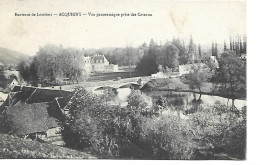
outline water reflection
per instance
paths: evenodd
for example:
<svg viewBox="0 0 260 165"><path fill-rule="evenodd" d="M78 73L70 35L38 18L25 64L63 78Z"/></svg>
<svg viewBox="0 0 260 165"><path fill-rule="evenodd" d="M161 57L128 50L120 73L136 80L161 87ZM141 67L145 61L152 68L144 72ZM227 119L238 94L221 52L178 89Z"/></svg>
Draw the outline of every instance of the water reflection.
<svg viewBox="0 0 260 165"><path fill-rule="evenodd" d="M203 95L201 97L201 101L199 102L194 102L194 97L193 93L189 92L185 92L165 91L153 91L151 92L143 92L144 97L149 98L151 99L147 101L150 102L154 103L161 97L162 97L166 98L168 105L168 106L176 108L180 107L180 106L184 107L197 106L194 108L198 108L198 106L209 106L217 104L215 103L219 104L231 106L231 100L229 99L217 96ZM118 95L118 101L121 102L121 105L127 105L127 98L130 94L132 89L128 88L119 88L121 89L117 89ZM245 106L246 106L246 100L238 100L238 99L234 101L234 104L236 108L240 109ZM199 94L195 94L195 98L199 98Z"/></svg>

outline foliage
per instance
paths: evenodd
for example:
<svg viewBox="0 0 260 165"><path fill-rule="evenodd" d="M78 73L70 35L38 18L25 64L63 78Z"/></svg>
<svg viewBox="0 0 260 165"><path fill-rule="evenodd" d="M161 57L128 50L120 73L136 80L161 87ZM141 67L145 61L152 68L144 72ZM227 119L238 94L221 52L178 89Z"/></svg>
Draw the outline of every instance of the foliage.
<svg viewBox="0 0 260 165"><path fill-rule="evenodd" d="M211 77L212 75L208 68L204 68L196 67L198 68L193 68L193 71L185 75L185 82L190 86L188 87L192 90L199 89L200 95L201 93L201 88L204 82L208 81Z"/></svg>
<svg viewBox="0 0 260 165"><path fill-rule="evenodd" d="M158 66L157 66L155 57L153 57L148 55L144 55L143 57L137 65L136 70L144 75L150 75L154 73L158 72Z"/></svg>
<svg viewBox="0 0 260 165"><path fill-rule="evenodd" d="M178 59L179 64L182 65L187 64L188 60L188 52L187 54L184 42L182 44L180 40L181 39L176 38L178 39L173 39L172 44L173 42L173 45L177 47L179 52L178 54L179 58Z"/></svg>
<svg viewBox="0 0 260 165"><path fill-rule="evenodd" d="M179 60L179 54L181 53L182 57L186 58L184 54L185 54L185 50L179 40L173 40L172 42L168 42L164 45L163 46L159 46L152 40L151 39L147 55L142 56L142 58L139 62L136 67L137 71L144 74L145 75L149 75L157 72L160 70L166 70L163 68L171 68L173 72L174 71L178 70Z"/></svg>
<svg viewBox="0 0 260 165"><path fill-rule="evenodd" d="M29 79L29 74L30 76L29 69L29 63L24 62L26 61L21 61L18 65L17 69L18 69L21 76L24 80L24 81L28 81Z"/></svg>
<svg viewBox="0 0 260 165"><path fill-rule="evenodd" d="M128 97L128 105L126 105L130 108L133 107L135 108L139 108L143 110L147 108L147 104L144 98L144 96L143 98L139 91L134 91L133 89L131 93Z"/></svg>
<svg viewBox="0 0 260 165"><path fill-rule="evenodd" d="M201 108L199 112L195 113L189 115L193 132L196 137L197 143L196 145L205 150L213 156L212 159L218 159L217 155L220 153L227 155L226 158L231 159L237 158L238 159L245 159L245 155L246 143L245 139L246 135L246 119L243 113L238 113L240 114L235 113L225 106L224 105L216 104L214 107Z"/></svg>
<svg viewBox="0 0 260 165"><path fill-rule="evenodd" d="M129 103L127 107L123 108L112 106L107 106L102 99L95 95L86 91L80 87L76 89L69 105L71 117L67 119L68 123L67 127L72 132L68 132L66 136L74 139L70 141L70 146L84 151L91 151L99 155L103 158L164 159L221 159L217 154L222 153L226 155L225 159L231 159L235 158L242 159L245 157L245 113L245 109L239 114L235 113L223 105L217 104L212 107L200 107L199 111L189 114L186 119L183 119L173 113L169 113L168 115L152 113L149 115L143 112L147 105L145 100L140 93L132 92L128 99ZM236 140L237 146L232 142L232 138ZM235 151L237 148L238 152Z"/></svg>
<svg viewBox="0 0 260 165"><path fill-rule="evenodd" d="M218 77L217 82L222 85L220 85L219 92L226 94L228 97L233 99L237 98L241 95L245 97L246 93L246 64L240 59L231 52L225 52L227 53L223 53L219 62L219 68L216 74L217 79Z"/></svg>
<svg viewBox="0 0 260 165"><path fill-rule="evenodd" d="M117 95L117 93L116 89L112 88L111 89L109 88L104 90L104 94L100 96L102 100L103 100L107 103L109 101L113 101Z"/></svg>
<svg viewBox="0 0 260 165"><path fill-rule="evenodd" d="M36 61L36 57L35 57L29 62L22 61L18 64L17 68L19 71L19 73L25 82L26 80L27 84L29 82L33 82L37 81L37 72Z"/></svg>
<svg viewBox="0 0 260 165"><path fill-rule="evenodd" d="M143 56L139 63L138 63L136 68L138 72L139 72L145 75L150 75L154 73L158 72L158 64L156 62L156 58L158 51L158 47L152 39L150 42L150 43L148 51L148 54Z"/></svg>
<svg viewBox="0 0 260 165"><path fill-rule="evenodd" d="M112 152L113 148L116 144L114 144L114 137L110 134L113 134L114 124L114 114L116 110L112 109L105 105L102 99L93 94L86 91L82 88L77 88L69 106L71 119L68 126L72 134L67 136L77 137L78 141L74 141L74 144L70 144L70 147L76 147L80 145L81 149L87 148L91 148L95 153L108 156L113 155L109 152Z"/></svg>
<svg viewBox="0 0 260 165"><path fill-rule="evenodd" d="M172 68L175 70L178 68L179 63L178 58L179 60L179 50L175 45L171 43L166 43L168 44L165 44L163 48L161 48L157 55L156 60L157 64L159 64L165 67Z"/></svg>
<svg viewBox="0 0 260 165"><path fill-rule="evenodd" d="M82 74L84 66L83 53L81 50L70 48L65 49L60 46L60 47L52 45L47 45L45 46L40 48L38 52L37 53L36 59L37 73L38 77L42 77L43 79L47 79L52 81L56 80L60 78L66 77L77 81L79 76Z"/></svg>
<svg viewBox="0 0 260 165"><path fill-rule="evenodd" d="M184 121L180 121L177 117L173 116L162 116L158 118L145 119L145 120L142 125L143 131L143 136L148 143L152 148L153 158L156 159L194 159L193 154L194 150L192 148L192 140L193 136L191 132L189 124Z"/></svg>

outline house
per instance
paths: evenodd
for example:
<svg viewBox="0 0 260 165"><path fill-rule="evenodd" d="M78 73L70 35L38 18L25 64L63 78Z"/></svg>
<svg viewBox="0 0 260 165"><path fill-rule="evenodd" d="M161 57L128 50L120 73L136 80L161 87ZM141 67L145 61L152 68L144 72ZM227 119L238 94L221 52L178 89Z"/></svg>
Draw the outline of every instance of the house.
<svg viewBox="0 0 260 165"><path fill-rule="evenodd" d="M84 66L85 70L87 73L92 72L117 72L118 70L118 65L110 64L104 55L96 54L97 55L89 56L84 57L84 61L85 65Z"/></svg>
<svg viewBox="0 0 260 165"><path fill-rule="evenodd" d="M210 56L210 57L211 62L216 66L214 67L219 68L219 64L217 60L217 57L215 56Z"/></svg>
<svg viewBox="0 0 260 165"><path fill-rule="evenodd" d="M61 129L57 122L57 119L53 117L50 117L47 109L49 105L47 104L49 103L35 103L33 104L21 104L13 106L7 106L6 109L6 113L9 120L13 125L13 133L21 137L34 139L38 138L42 139L54 136L59 133L60 129Z"/></svg>
<svg viewBox="0 0 260 165"><path fill-rule="evenodd" d="M1 79L0 82L0 87L2 90L2 92L7 92L11 91L14 87L15 86L19 85L19 83L15 78L11 78L9 79Z"/></svg>
<svg viewBox="0 0 260 165"><path fill-rule="evenodd" d="M4 111L6 106L13 106L26 104L43 103L48 103L48 112L51 117L55 117L56 118L60 121L64 121L64 111L60 108L64 108L71 98L73 94L72 92L68 91L56 90L46 89L31 87L19 87L17 86L13 88L13 89L8 95L7 99L4 102L0 107L0 112Z"/></svg>
<svg viewBox="0 0 260 165"><path fill-rule="evenodd" d="M65 145L60 132L62 128L62 124L65 120L65 113L64 109L70 100L73 94L72 92L66 91L48 89L44 89L32 87L23 87L15 86L8 96L4 103L0 107L0 114L7 114L8 120L12 123L13 127L13 133L21 137L33 139L40 139L46 142L58 145Z"/></svg>
<svg viewBox="0 0 260 165"><path fill-rule="evenodd" d="M181 76L185 74L187 74L191 72L196 68L198 68L205 69L209 67L205 64L203 63L195 63L193 64L179 65L179 75Z"/></svg>

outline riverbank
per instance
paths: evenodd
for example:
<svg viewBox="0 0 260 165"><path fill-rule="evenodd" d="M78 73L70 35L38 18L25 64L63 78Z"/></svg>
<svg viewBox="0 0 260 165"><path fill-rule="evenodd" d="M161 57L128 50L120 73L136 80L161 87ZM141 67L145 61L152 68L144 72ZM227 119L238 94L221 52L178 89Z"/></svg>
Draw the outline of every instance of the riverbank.
<svg viewBox="0 0 260 165"><path fill-rule="evenodd" d="M226 98L230 98L228 96L224 94L217 91L216 89L216 85L210 82L203 83L203 84L201 88L201 93L198 89L192 90L190 89L188 85L181 81L182 80L178 77L174 78L169 78L153 79L148 82L143 86L141 90L144 91L170 91L183 92L187 92L200 93L205 95L218 96ZM242 94L238 95L237 94L237 99L246 100L246 96Z"/></svg>

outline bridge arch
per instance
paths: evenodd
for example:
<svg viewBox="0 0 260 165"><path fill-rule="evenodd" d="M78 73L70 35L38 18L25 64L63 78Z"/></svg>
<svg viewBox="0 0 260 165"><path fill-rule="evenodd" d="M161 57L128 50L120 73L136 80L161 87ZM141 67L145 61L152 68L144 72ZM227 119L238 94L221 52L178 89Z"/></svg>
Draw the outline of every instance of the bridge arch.
<svg viewBox="0 0 260 165"><path fill-rule="evenodd" d="M117 91L116 90L118 89L110 86L99 86L101 87L94 88L92 91L97 94L103 94L112 92L116 93Z"/></svg>
<svg viewBox="0 0 260 165"><path fill-rule="evenodd" d="M128 83L124 84L118 87L121 88L127 88L136 89L140 89L140 85L136 83Z"/></svg>

